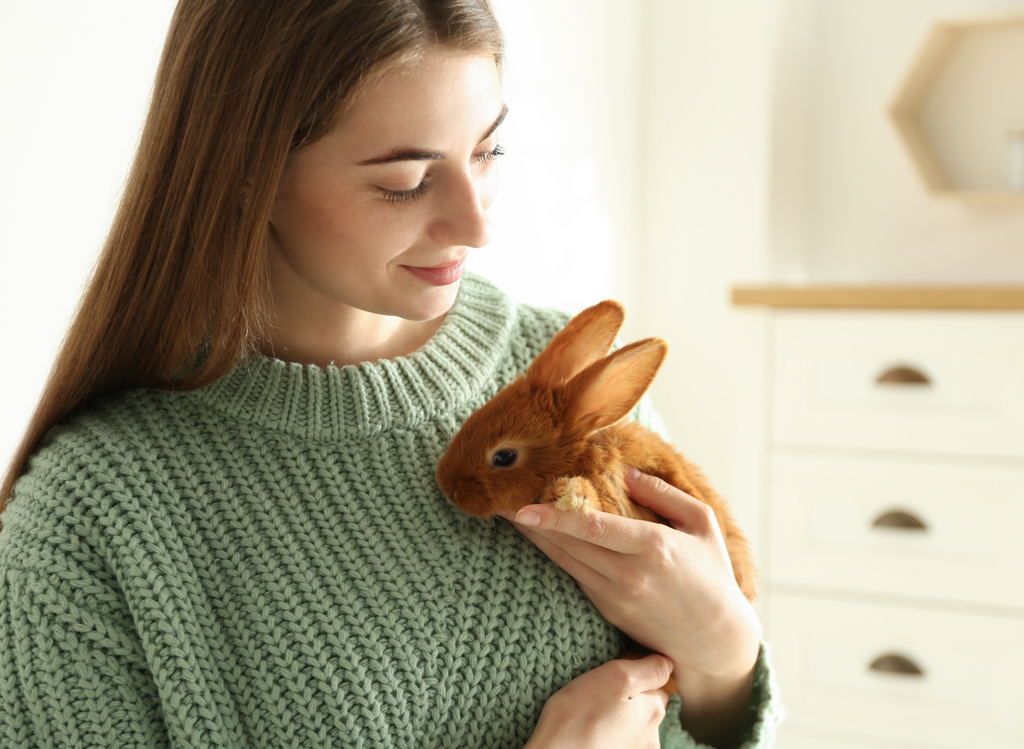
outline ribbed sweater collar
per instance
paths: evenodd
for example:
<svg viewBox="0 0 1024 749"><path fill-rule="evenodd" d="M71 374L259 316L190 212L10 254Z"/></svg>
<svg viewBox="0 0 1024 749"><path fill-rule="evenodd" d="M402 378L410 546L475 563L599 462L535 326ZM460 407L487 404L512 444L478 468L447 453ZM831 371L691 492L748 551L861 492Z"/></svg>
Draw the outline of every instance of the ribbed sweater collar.
<svg viewBox="0 0 1024 749"><path fill-rule="evenodd" d="M191 394L230 417L254 422L265 428L286 431L300 438L331 441L363 438L387 430L411 428L425 420L455 410L479 392L484 382L495 377L495 368L505 352L515 318L515 304L492 284L475 275L464 276L455 303L435 335L422 347L408 356L344 367L303 365L262 357L250 357L239 364L228 376L207 388Z"/></svg>

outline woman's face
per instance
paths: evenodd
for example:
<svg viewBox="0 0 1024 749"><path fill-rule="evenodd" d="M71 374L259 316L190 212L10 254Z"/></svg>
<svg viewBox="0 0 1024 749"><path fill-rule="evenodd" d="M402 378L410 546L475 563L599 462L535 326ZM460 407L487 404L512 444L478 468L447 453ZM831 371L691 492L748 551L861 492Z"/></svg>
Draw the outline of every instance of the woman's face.
<svg viewBox="0 0 1024 749"><path fill-rule="evenodd" d="M386 73L322 140L298 151L284 172L272 217L271 281L275 305L299 305L315 314L326 315L353 309L412 320L431 320L445 313L453 303L467 254L489 242L491 227L486 213L496 194L497 127L505 113L494 57L431 49L418 62Z"/></svg>

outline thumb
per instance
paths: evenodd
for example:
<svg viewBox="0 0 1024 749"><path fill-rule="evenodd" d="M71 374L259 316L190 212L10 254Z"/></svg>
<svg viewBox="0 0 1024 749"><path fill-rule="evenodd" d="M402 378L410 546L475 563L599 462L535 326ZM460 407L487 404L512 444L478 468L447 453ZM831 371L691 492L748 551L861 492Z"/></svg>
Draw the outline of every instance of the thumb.
<svg viewBox="0 0 1024 749"><path fill-rule="evenodd" d="M634 671L633 676L637 688L636 695L656 690L665 686L671 676L674 666L672 660L662 654L652 654L635 661L629 661Z"/></svg>
<svg viewBox="0 0 1024 749"><path fill-rule="evenodd" d="M656 510L659 506L672 503L667 495L681 491L657 477L643 472L632 466L626 466L625 476L631 497L642 504Z"/></svg>
<svg viewBox="0 0 1024 749"><path fill-rule="evenodd" d="M625 475L627 487L631 498L639 504L648 508L672 523L675 528L688 532L701 532L716 524L711 508L703 502L660 478L644 473L631 466L626 469Z"/></svg>

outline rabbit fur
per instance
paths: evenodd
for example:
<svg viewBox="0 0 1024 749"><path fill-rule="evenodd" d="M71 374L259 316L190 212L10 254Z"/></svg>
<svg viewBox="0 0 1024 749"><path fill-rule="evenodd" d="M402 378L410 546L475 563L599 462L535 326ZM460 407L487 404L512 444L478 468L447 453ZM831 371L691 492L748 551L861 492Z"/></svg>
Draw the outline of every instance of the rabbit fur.
<svg viewBox="0 0 1024 749"><path fill-rule="evenodd" d="M635 422L625 420L652 383L667 354L667 344L659 338L643 339L609 354L624 320L624 308L615 300L606 300L581 312L561 330L523 373L468 418L439 462L436 475L440 489L453 504L472 515L488 519L502 509L512 515L527 504L552 502L561 509L583 512L600 511L662 523L667 521L629 498L623 474L629 465L663 480L712 507L722 532L738 586L749 601L756 599L756 569L750 548L723 499L711 488L701 471L658 435Z"/></svg>

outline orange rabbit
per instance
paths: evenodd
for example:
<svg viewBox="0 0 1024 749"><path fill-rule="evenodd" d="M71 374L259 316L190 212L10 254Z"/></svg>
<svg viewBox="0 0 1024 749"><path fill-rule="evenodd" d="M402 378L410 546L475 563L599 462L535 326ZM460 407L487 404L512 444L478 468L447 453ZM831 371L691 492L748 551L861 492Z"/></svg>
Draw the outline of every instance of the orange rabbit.
<svg viewBox="0 0 1024 749"><path fill-rule="evenodd" d="M562 509L587 512L597 510L658 522L667 521L629 499L624 480L624 469L630 465L662 479L712 507L723 534L737 583L748 601L756 598L756 570L748 544L721 497L709 486L699 470L659 436L634 422L623 421L650 387L667 353L667 344L657 337L635 342L609 354L625 317L622 305L609 299L583 311L552 339L526 371L466 420L436 468L438 485L449 500L469 514L486 518L502 509L513 514L527 504L553 502Z"/></svg>

